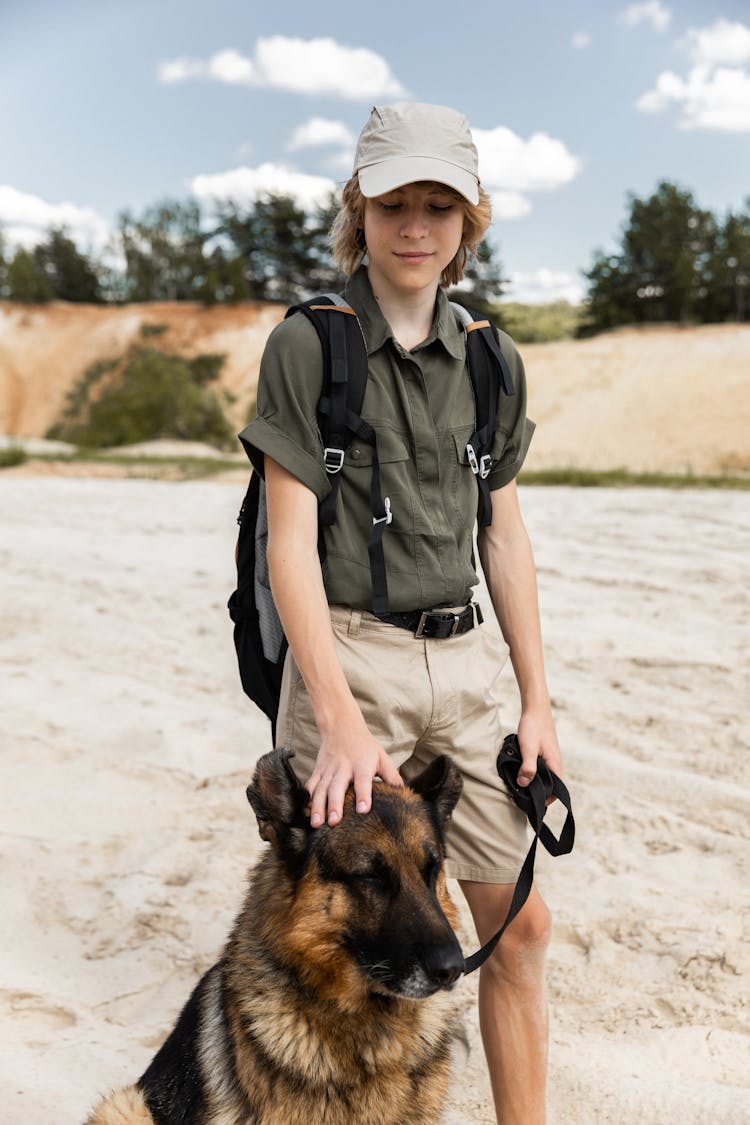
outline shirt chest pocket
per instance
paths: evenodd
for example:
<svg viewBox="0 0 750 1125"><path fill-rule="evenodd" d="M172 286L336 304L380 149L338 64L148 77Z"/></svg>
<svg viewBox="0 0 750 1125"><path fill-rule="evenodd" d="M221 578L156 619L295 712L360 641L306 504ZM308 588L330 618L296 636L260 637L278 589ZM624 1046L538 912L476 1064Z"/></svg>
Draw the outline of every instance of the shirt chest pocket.
<svg viewBox="0 0 750 1125"><path fill-rule="evenodd" d="M389 498L395 515L397 510L402 517L406 505L411 510L409 495L412 488L416 486L415 472L410 449L404 436L383 426L377 430L377 459L379 466L381 496ZM342 491L346 506L358 523L369 525L372 517L371 484L374 462L374 449L372 445L356 437L346 451L342 471Z"/></svg>
<svg viewBox="0 0 750 1125"><path fill-rule="evenodd" d="M467 450L467 445L471 436L473 431L473 427L464 427L452 431L453 444L456 459L458 464L464 466L469 466Z"/></svg>
<svg viewBox="0 0 750 1125"><path fill-rule="evenodd" d="M378 461L382 465L409 461L411 457L409 448L405 438L400 434L386 428L381 428L376 432ZM375 451L373 446L361 439L355 437L345 453L344 464L349 469L372 469Z"/></svg>
<svg viewBox="0 0 750 1125"><path fill-rule="evenodd" d="M449 483L450 499L454 507L454 516L456 520L456 526L472 525L476 514L478 498L478 493L475 475L470 464L467 446L474 430L474 426L466 426L452 430L450 436L449 456L451 463L450 473L447 478Z"/></svg>

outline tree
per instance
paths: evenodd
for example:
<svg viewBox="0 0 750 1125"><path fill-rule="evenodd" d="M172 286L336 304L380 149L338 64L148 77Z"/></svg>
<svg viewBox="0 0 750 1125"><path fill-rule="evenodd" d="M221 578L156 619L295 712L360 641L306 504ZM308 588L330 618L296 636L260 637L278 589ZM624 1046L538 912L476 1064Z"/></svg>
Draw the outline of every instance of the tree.
<svg viewBox="0 0 750 1125"><path fill-rule="evenodd" d="M309 220L309 229L314 265L305 296L323 292L340 291L345 283L345 277L333 261L330 236L332 227L341 205L341 193L336 191L331 193L328 199L315 210Z"/></svg>
<svg viewBox="0 0 750 1125"><path fill-rule="evenodd" d="M52 296L57 299L75 302L102 303L102 296L97 275L88 257L80 253L75 244L62 229L54 229L49 232L46 241L36 246L32 254L39 269L47 279Z"/></svg>
<svg viewBox="0 0 750 1125"><path fill-rule="evenodd" d="M716 246L717 234L716 220L710 212L699 209L690 193L667 181L663 181L646 201L630 195L630 215L622 236L622 244L619 253L597 256L586 276L589 282L588 328L597 330L624 323L656 321L678 321L683 323L700 314L706 271Z"/></svg>
<svg viewBox="0 0 750 1125"><path fill-rule="evenodd" d="M10 299L30 303L43 303L49 301L53 295L50 283L44 271L36 260L33 253L23 248L19 248L15 253L7 268L7 288Z"/></svg>
<svg viewBox="0 0 750 1125"><path fill-rule="evenodd" d="M7 267L5 243L5 239L2 231L0 228L0 298L7 296Z"/></svg>
<svg viewBox="0 0 750 1125"><path fill-rule="evenodd" d="M233 202L224 204L219 211L219 223L216 234L227 238L244 265L247 284L252 298L293 303L323 289L340 286L341 278L332 263L327 241L332 205L327 205L310 214L290 196L270 194L255 201L250 208L242 209Z"/></svg>
<svg viewBox="0 0 750 1125"><path fill-rule="evenodd" d="M581 328L581 334L608 330L617 326L635 323L638 318L638 283L624 259L624 255L613 254L607 255L600 250L595 253L594 263L586 275L589 281L589 290L587 306Z"/></svg>
<svg viewBox="0 0 750 1125"><path fill-rule="evenodd" d="M704 319L711 321L735 320L743 323L750 314L750 197L746 202L746 212L735 213L729 212L724 222L719 228L714 251L707 265L702 307Z"/></svg>
<svg viewBox="0 0 750 1125"><path fill-rule="evenodd" d="M246 277L244 264L238 255L228 255L222 246L216 246L206 260L203 281L196 286L195 297L207 305L223 302L228 303L250 298L251 289Z"/></svg>
<svg viewBox="0 0 750 1125"><path fill-rule="evenodd" d="M196 202L181 203L173 200L165 200L147 209L140 221L124 211L119 218L119 242L125 261L125 288L127 300L138 301L195 299L201 294L206 295L206 276L209 264L204 253L205 244L210 235L201 228L200 210Z"/></svg>

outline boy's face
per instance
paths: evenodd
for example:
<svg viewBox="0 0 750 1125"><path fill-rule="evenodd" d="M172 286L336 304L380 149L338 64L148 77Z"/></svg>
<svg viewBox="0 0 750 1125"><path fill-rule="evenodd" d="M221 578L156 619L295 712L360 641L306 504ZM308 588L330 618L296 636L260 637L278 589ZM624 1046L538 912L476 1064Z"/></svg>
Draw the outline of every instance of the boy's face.
<svg viewBox="0 0 750 1125"><path fill-rule="evenodd" d="M464 209L459 197L455 193L439 184L419 182L403 186L383 195L365 201L364 230L371 281L387 285L395 296L410 294L425 289L437 290L442 272L455 256L461 244L464 224Z"/></svg>

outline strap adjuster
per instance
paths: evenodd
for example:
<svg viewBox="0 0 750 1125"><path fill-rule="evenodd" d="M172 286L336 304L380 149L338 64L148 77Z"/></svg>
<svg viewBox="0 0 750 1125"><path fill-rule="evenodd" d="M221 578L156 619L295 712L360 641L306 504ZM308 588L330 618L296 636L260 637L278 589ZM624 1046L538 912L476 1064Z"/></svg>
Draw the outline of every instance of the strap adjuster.
<svg viewBox="0 0 750 1125"><path fill-rule="evenodd" d="M466 446L466 453L469 464L473 473L482 479L486 479L491 470L492 464L492 458L490 454L484 454L479 460L473 446L470 441Z"/></svg>
<svg viewBox="0 0 750 1125"><path fill-rule="evenodd" d="M390 525L393 519L389 497L385 497L384 500L385 515L380 517L372 516L373 525L376 525L385 522L386 525Z"/></svg>
<svg viewBox="0 0 750 1125"><path fill-rule="evenodd" d="M479 475L479 465L473 445L469 442L466 446L466 450L468 461L472 471L475 475Z"/></svg>
<svg viewBox="0 0 750 1125"><path fill-rule="evenodd" d="M326 472L330 474L338 473L343 467L345 456L345 452L342 448L326 447L324 450L324 464Z"/></svg>

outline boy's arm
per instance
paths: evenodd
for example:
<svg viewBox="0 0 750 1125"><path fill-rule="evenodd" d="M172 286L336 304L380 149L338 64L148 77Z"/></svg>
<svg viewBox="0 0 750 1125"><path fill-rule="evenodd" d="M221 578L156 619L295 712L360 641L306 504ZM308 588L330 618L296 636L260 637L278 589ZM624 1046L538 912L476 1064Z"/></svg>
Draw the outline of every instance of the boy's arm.
<svg viewBox="0 0 750 1125"><path fill-rule="evenodd" d="M335 648L318 552L318 503L315 494L269 456L264 458L269 530L267 553L272 591L289 645L310 697L321 740L315 768L305 786L312 796L311 823L315 828L327 819L332 826L342 818L344 794L353 781L357 811L370 811L372 780L376 774L390 784L401 785L402 780L390 758L367 728L360 709L346 681Z"/></svg>
<svg viewBox="0 0 750 1125"><path fill-rule="evenodd" d="M536 758L541 756L555 773L562 776L562 764L545 676L535 566L530 542L520 510L516 484L515 480L492 492L492 524L479 530L478 541L479 554L494 609L504 637L510 649L510 656L521 696L521 713L518 732L523 761L518 777L521 784L528 784L536 774Z"/></svg>

